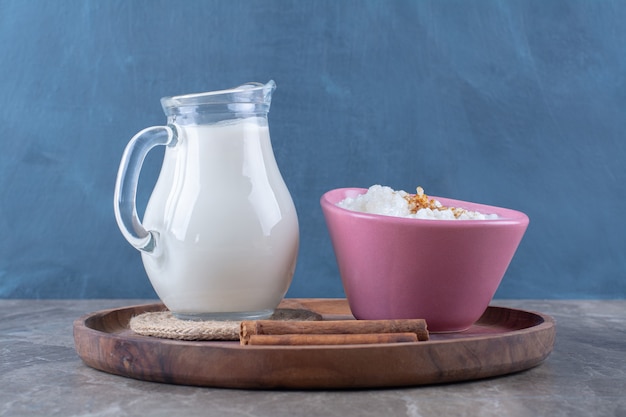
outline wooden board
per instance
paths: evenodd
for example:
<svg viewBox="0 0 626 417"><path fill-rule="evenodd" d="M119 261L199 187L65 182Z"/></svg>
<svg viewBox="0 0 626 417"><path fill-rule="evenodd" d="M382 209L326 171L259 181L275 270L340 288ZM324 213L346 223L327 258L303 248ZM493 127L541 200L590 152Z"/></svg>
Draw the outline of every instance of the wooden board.
<svg viewBox="0 0 626 417"><path fill-rule="evenodd" d="M550 317L543 314L501 307L489 307L479 321L464 333L431 334L431 340L425 342L390 344L327 346L242 346L237 342L196 342L170 340L137 335L128 328L130 317L149 311L164 310L163 304L150 304L101 311L84 316L74 321L74 336L77 353L88 366L110 373L142 380L176 384L215 387L257 389L315 389L364 388L424 385L478 379L517 372L539 365L552 351L555 339L555 321ZM345 299L287 299L281 304L281 308L305 308L320 314L327 320L353 318Z"/></svg>

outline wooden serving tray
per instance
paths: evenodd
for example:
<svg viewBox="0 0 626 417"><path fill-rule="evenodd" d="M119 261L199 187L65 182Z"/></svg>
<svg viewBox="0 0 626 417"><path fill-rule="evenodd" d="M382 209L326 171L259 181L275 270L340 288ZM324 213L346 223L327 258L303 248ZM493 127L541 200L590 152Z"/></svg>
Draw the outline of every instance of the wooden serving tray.
<svg viewBox="0 0 626 417"><path fill-rule="evenodd" d="M311 346L242 346L237 342L199 341L179 341L137 335L128 328L130 317L144 312L165 310L163 304L149 304L96 312L82 317L74 322L74 336L77 353L88 366L110 373L142 380L175 384L215 387L255 389L287 388L292 389L364 388L424 385L477 379L513 373L533 367L541 363L552 351L555 340L555 322L551 317L543 314L501 307L489 307L476 324L463 333L431 334L431 339L425 342L365 345ZM345 299L285 299L280 308L304 308L321 314L325 320L353 318Z"/></svg>

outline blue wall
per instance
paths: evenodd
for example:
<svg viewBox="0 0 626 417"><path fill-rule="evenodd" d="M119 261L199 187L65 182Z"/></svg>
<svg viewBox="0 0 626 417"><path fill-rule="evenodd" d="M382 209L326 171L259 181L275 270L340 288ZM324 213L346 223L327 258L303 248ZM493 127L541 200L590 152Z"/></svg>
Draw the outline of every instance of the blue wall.
<svg viewBox="0 0 626 417"><path fill-rule="evenodd" d="M120 156L129 138L142 128L166 122L159 103L160 96L220 89L251 81L278 82L269 121L277 160L299 211L302 238L299 263L289 296L312 297L344 296L318 200L322 193L334 187L382 184L409 191L422 184L428 193L518 209L527 213L532 223L496 296L508 298L622 298L626 296L626 43L626 1L287 1L272 1L0 0L0 298L154 297L138 253L123 240L115 222L112 207L113 186ZM144 206L161 163L158 151L145 162L139 199Z"/></svg>

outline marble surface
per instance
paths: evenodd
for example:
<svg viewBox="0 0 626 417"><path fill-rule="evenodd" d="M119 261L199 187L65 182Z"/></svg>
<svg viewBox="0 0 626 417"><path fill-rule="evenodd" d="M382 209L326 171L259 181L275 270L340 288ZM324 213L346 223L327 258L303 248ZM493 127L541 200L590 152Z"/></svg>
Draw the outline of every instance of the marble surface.
<svg viewBox="0 0 626 417"><path fill-rule="evenodd" d="M393 416L551 416L599 416L626 417L626 300L590 301L495 300L492 304L542 312L553 316L557 323L557 338L554 352L539 366L517 374L477 381L414 388L336 391L255 391L203 388L152 383L111 375L85 366L74 350L72 324L76 318L94 311L148 302L153 300L0 300L0 416L275 416L340 416L344 417Z"/></svg>

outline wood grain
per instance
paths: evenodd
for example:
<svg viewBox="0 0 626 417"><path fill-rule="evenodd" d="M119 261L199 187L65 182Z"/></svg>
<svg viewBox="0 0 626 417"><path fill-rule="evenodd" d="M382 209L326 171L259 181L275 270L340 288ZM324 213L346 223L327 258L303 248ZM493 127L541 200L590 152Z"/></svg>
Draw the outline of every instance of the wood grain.
<svg viewBox="0 0 626 417"><path fill-rule="evenodd" d="M110 373L147 381L202 386L255 389L285 388L294 389L364 388L423 385L477 379L513 373L539 365L552 351L555 339L555 322L548 315L506 308L490 307L476 324L463 333L433 334L428 342L364 345L307 346L242 346L237 342L197 342L168 340L136 335L128 327L128 322L133 315L148 311L159 311L165 308L160 304L151 304L97 312L81 317L74 322L74 336L77 353L88 366ZM351 318L346 300L341 299L294 299L285 301L281 306L307 308L322 315L325 320Z"/></svg>

